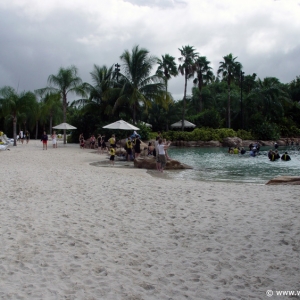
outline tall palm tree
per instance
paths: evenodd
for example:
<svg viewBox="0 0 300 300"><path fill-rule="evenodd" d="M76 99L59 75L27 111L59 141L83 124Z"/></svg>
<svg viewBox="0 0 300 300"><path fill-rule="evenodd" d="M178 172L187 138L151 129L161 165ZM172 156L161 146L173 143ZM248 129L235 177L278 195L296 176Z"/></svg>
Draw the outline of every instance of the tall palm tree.
<svg viewBox="0 0 300 300"><path fill-rule="evenodd" d="M93 85L86 84L86 88L89 93L88 99L81 99L73 102L73 104L78 105L78 104L83 106L85 112L91 112L96 113L103 118L104 116L112 113L114 103L111 102L116 98L114 96L115 92L114 87L115 83L115 74L113 70L113 66L108 68L104 65L102 66L94 65L94 69L90 74L92 78Z"/></svg>
<svg viewBox="0 0 300 300"><path fill-rule="evenodd" d="M235 78L239 78L242 67L241 63L236 61L237 57L233 57L231 53L227 55L222 58L225 60L219 63L219 68L217 72L218 74L222 74L223 79L227 81L228 91L227 112L227 124L228 128L231 128L231 108L230 87L232 82Z"/></svg>
<svg viewBox="0 0 300 300"><path fill-rule="evenodd" d="M202 112L203 108L202 89L204 85L208 83L213 81L214 77L212 70L213 69L209 66L210 62L210 61L207 60L205 56L201 56L196 59L195 63L195 67L197 76L194 80L193 83L198 86L199 92L199 107L198 112Z"/></svg>
<svg viewBox="0 0 300 300"><path fill-rule="evenodd" d="M52 134L52 126L53 120L56 121L60 119L62 115L61 98L60 93L47 93L43 100L44 104L42 107L42 115L49 119L49 133Z"/></svg>
<svg viewBox="0 0 300 300"><path fill-rule="evenodd" d="M120 57L123 63L124 74L119 74L119 82L121 85L120 94L117 100L116 99L114 110L119 106L124 105L129 106L132 112L133 123L136 123L137 110L143 106L146 111L151 105L153 101L162 103L164 92L165 94L163 80L157 75L151 75L152 68L157 61L157 57L149 56L149 52L147 49L141 48L138 45L133 47L132 51L125 50Z"/></svg>
<svg viewBox="0 0 300 300"><path fill-rule="evenodd" d="M48 84L51 86L44 89L39 90L45 92L54 92L60 93L62 101L63 109L63 122L66 122L66 117L67 107L69 103L67 101L67 95L70 93L74 93L83 97L87 96L86 95L85 88L85 84L83 84L81 79L78 75L78 69L74 66L66 68L60 68L57 75L50 75L48 78ZM66 144L66 130L64 130L64 144Z"/></svg>
<svg viewBox="0 0 300 300"><path fill-rule="evenodd" d="M166 87L166 93L168 90L168 82L171 78L173 76L177 76L178 74L177 66L175 61L175 57L172 56L168 54L164 54L166 55L162 55L162 59L157 59L158 67L156 73L156 74L164 79Z"/></svg>
<svg viewBox="0 0 300 300"><path fill-rule="evenodd" d="M194 70L194 65L195 61L198 56L198 54L192 46L186 45L188 46L184 46L180 49L178 49L180 52L181 56L178 60L183 63L179 65L178 69L181 74L184 75L185 82L184 87L183 107L182 112L182 132L184 129L184 124L186 105L187 81L193 77L195 69Z"/></svg>
<svg viewBox="0 0 300 300"><path fill-rule="evenodd" d="M17 133L16 128L18 115L30 109L36 102L36 98L34 93L30 92L21 92L19 95L12 87L6 86L0 89L0 105L2 110L5 115L11 115L13 123L13 128L14 146L17 146L16 141Z"/></svg>

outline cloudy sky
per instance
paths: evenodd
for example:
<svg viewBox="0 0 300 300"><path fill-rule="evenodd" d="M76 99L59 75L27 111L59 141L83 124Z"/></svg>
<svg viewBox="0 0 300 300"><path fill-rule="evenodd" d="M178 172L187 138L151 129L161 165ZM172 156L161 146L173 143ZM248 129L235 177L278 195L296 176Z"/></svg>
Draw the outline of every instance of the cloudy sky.
<svg viewBox="0 0 300 300"><path fill-rule="evenodd" d="M59 68L74 65L79 69L79 76L85 81L92 84L90 74L94 64L110 66L115 63L121 63L119 57L125 49L131 50L134 45L148 49L152 55L160 57L167 53L177 58L181 57L178 48L187 45L194 46L199 54L207 57L215 73L223 56L232 53L242 65L245 75L255 73L262 79L268 76L278 77L284 84L300 76L300 0L125 0L0 0L0 86L9 85L20 91L32 90L47 86L47 79L50 74L57 74ZM175 99L181 99L185 82L182 75L170 81L169 88Z"/></svg>

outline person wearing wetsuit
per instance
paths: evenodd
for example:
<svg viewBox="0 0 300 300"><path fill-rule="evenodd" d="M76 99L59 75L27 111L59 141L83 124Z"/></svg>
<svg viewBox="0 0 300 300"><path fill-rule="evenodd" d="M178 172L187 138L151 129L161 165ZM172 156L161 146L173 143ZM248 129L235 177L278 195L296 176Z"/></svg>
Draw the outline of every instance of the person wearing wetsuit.
<svg viewBox="0 0 300 300"><path fill-rule="evenodd" d="M286 153L281 156L281 160L286 161L292 160L291 159L287 152L284 152Z"/></svg>

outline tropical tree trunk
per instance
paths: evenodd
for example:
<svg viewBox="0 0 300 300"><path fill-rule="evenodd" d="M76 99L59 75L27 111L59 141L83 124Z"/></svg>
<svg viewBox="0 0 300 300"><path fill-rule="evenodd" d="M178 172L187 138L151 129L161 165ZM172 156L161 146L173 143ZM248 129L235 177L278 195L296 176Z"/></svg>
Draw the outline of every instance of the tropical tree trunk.
<svg viewBox="0 0 300 300"><path fill-rule="evenodd" d="M38 133L38 120L36 120L36 131L35 138L37 141Z"/></svg>
<svg viewBox="0 0 300 300"><path fill-rule="evenodd" d="M230 85L228 85L228 96L227 111L227 120L228 128L231 128L231 108L230 110L231 104L230 89Z"/></svg>
<svg viewBox="0 0 300 300"><path fill-rule="evenodd" d="M13 132L14 142L14 146L17 146L17 141L16 143L17 139L17 135L16 133L17 129L16 131L17 127L17 118L15 115L13 118Z"/></svg>
<svg viewBox="0 0 300 300"><path fill-rule="evenodd" d="M66 123L66 119L67 103L67 98L65 93L64 92L63 99L63 122ZM64 128L64 144L66 144L66 131Z"/></svg>
<svg viewBox="0 0 300 300"><path fill-rule="evenodd" d="M202 112L203 108L203 101L202 94L202 90L200 85L198 85L199 93L199 109L198 113Z"/></svg>
<svg viewBox="0 0 300 300"><path fill-rule="evenodd" d="M185 75L185 79L184 94L183 105L182 120L182 131L184 131L184 123L185 117L186 103L186 99L187 83L187 71L186 69Z"/></svg>
<svg viewBox="0 0 300 300"><path fill-rule="evenodd" d="M49 124L50 122L49 134L52 135L52 128L53 114L54 113L50 112L50 117Z"/></svg>
<svg viewBox="0 0 300 300"><path fill-rule="evenodd" d="M133 113L132 118L133 116L132 120L133 118L132 122L133 120L133 125L137 124L136 123L136 119L135 121L136 117L136 106L137 105L133 104Z"/></svg>

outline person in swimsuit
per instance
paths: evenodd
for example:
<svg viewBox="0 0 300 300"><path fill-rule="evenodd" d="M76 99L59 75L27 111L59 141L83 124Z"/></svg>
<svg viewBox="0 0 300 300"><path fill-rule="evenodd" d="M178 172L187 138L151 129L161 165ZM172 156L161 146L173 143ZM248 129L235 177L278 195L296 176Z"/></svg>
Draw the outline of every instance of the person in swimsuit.
<svg viewBox="0 0 300 300"><path fill-rule="evenodd" d="M113 165L114 165L115 152L115 148L111 147L109 152L110 154L110 164Z"/></svg>
<svg viewBox="0 0 300 300"><path fill-rule="evenodd" d="M80 148L84 149L85 145L85 143L83 134L84 133L80 134L79 138Z"/></svg>
<svg viewBox="0 0 300 300"><path fill-rule="evenodd" d="M52 142L53 148L57 148L57 138L56 131L54 131L51 137L52 138Z"/></svg>

